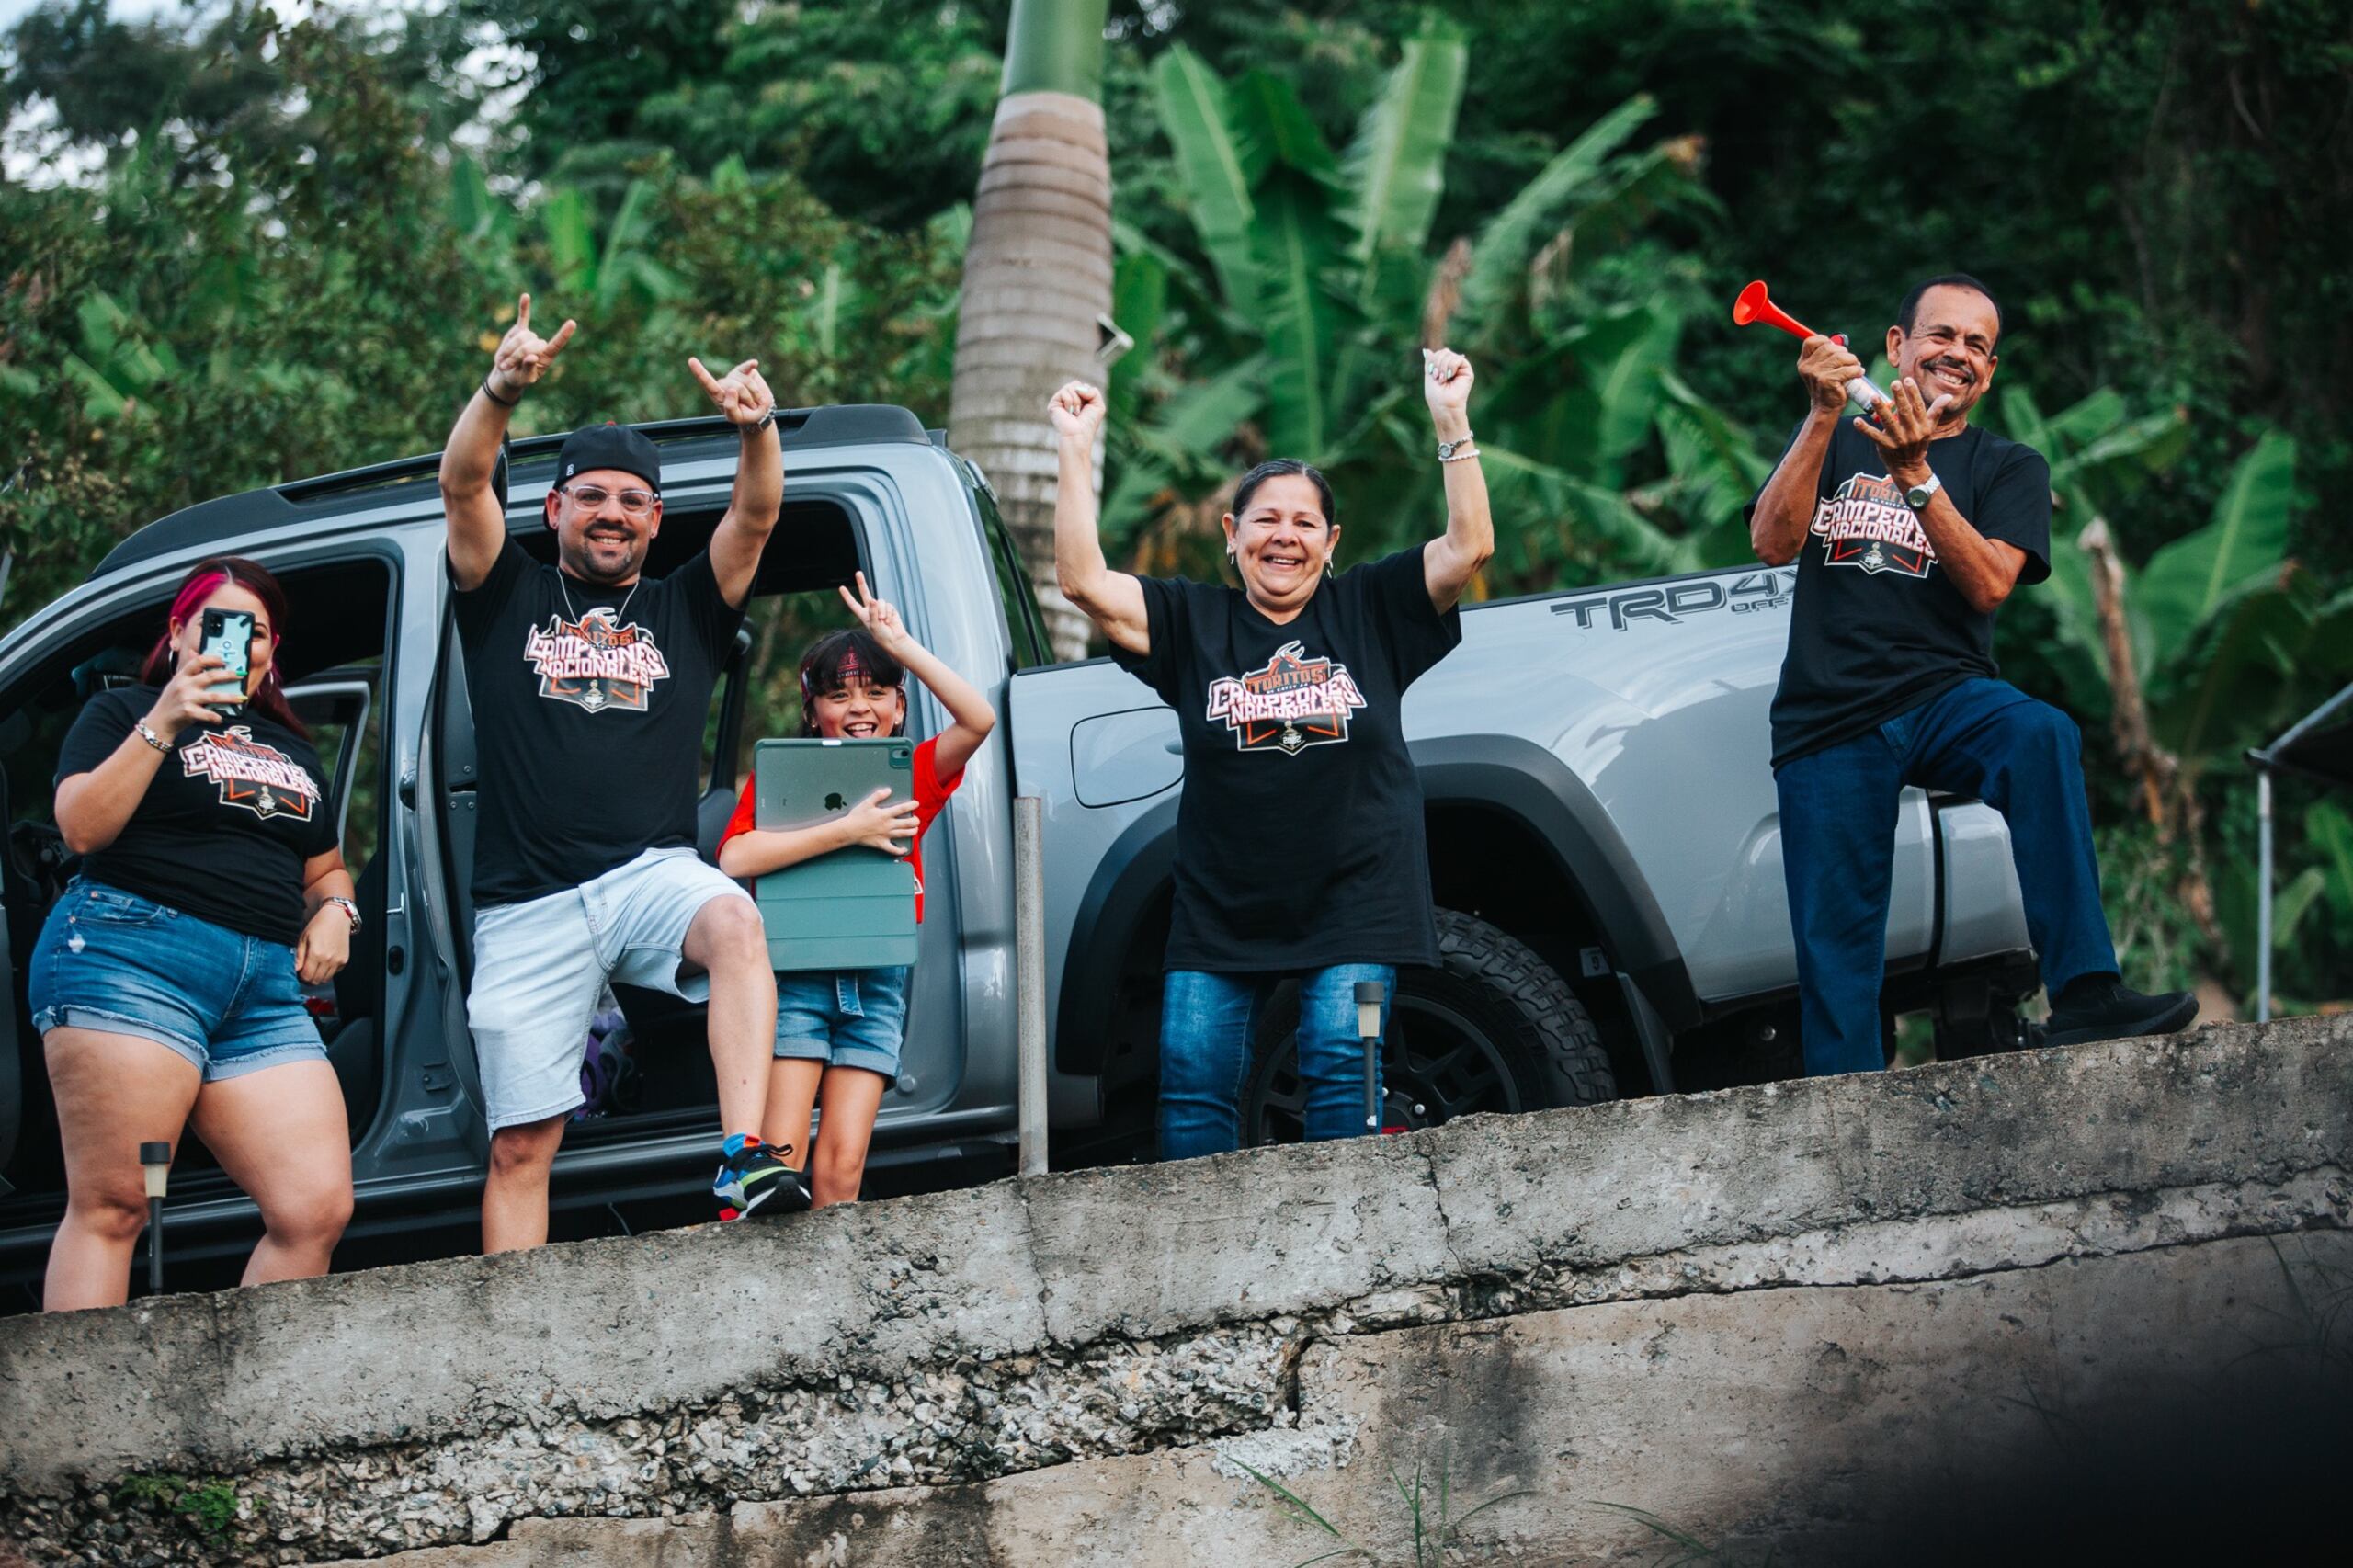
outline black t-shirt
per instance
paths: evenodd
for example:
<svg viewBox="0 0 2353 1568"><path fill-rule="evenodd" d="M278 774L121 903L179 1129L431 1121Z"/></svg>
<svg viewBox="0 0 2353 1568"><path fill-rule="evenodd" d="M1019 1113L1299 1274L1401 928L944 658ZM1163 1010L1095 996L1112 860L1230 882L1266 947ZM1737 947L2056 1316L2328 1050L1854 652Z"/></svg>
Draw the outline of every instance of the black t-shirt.
<svg viewBox="0 0 2353 1568"><path fill-rule="evenodd" d="M84 857L81 874L240 933L291 947L298 941L303 921L303 865L336 845L336 824L328 818L324 775L312 745L250 707L224 727L193 722L183 728L126 824L110 844ZM63 744L56 778L89 772L112 755L159 699L160 687L137 686L101 692L85 706Z"/></svg>
<svg viewBox="0 0 2353 1568"><path fill-rule="evenodd" d="M1818 479L1816 508L1801 554L1789 644L1771 714L1773 766L1853 738L1965 681L1997 675L1992 650L1993 616L1974 609L1938 565L1924 526L1887 472L1878 446L1843 418L1836 426ZM2035 450L1974 426L1929 444L1927 459L1958 513L1985 537L2006 541L2027 553L2019 583L2039 583L2049 575L2050 470Z"/></svg>
<svg viewBox="0 0 2353 1568"><path fill-rule="evenodd" d="M647 848L694 845L704 726L714 685L744 614L724 600L706 551L670 575L616 590L592 585L535 562L510 538L481 585L454 593L455 617L465 658L480 772L480 802L472 890L478 906L518 903L580 884L631 860Z"/></svg>
<svg viewBox="0 0 2353 1568"><path fill-rule="evenodd" d="M1432 607L1419 546L1326 580L1294 620L1277 626L1234 588L1178 579L1143 579L1151 652L1142 658L1114 649L1113 658L1148 683L1178 714L1187 768L1178 815L1175 908L1165 962L1168 969L1241 973L1307 970L1345 962L1434 965L1438 961L1420 790L1400 728L1404 690L1461 642L1461 613Z"/></svg>

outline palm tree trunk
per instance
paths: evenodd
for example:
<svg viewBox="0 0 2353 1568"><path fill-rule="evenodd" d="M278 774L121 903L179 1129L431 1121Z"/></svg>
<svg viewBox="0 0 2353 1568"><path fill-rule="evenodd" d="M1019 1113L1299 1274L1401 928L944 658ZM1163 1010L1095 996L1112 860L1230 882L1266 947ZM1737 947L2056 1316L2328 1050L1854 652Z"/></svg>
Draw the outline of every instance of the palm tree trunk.
<svg viewBox="0 0 2353 1568"><path fill-rule="evenodd" d="M978 187L963 275L949 432L950 446L985 472L1032 575L1058 656L1083 657L1090 625L1054 588L1051 502L1057 465L1043 409L1052 391L1070 378L1100 380L1098 320L1108 318L1112 296L1109 170L1099 91L1101 43L1108 0L1015 0L1000 99Z"/></svg>

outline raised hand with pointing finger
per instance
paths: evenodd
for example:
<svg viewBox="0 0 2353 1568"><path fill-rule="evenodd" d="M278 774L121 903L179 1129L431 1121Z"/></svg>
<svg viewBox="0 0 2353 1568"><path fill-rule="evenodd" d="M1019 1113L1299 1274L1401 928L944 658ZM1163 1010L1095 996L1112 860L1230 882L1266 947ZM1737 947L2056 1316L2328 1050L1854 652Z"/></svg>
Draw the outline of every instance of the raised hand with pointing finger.
<svg viewBox="0 0 2353 1568"><path fill-rule="evenodd" d="M524 390L540 380L576 330L576 321L567 318L551 339L542 338L530 329L531 299L528 291L518 296L516 321L501 339L494 353L494 364L485 380L485 388L494 399L510 406L518 401Z"/></svg>

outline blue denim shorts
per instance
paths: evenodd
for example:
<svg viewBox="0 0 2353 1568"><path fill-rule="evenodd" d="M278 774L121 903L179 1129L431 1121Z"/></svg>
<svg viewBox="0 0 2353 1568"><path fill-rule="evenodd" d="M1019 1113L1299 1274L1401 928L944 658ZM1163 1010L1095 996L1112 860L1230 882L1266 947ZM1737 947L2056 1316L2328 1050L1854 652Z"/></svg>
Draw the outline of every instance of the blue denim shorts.
<svg viewBox="0 0 2353 1568"><path fill-rule="evenodd" d="M70 1027L153 1040L190 1061L207 1084L293 1061L326 1059L326 1050L303 1002L292 948L251 937L106 884L77 877L52 906L37 943L28 976L28 1000L37 1031Z"/></svg>
<svg viewBox="0 0 2353 1568"><path fill-rule="evenodd" d="M859 1068L896 1078L904 1036L909 969L908 965L842 971L779 971L779 1006L775 1049L776 1057L824 1062L830 1065Z"/></svg>

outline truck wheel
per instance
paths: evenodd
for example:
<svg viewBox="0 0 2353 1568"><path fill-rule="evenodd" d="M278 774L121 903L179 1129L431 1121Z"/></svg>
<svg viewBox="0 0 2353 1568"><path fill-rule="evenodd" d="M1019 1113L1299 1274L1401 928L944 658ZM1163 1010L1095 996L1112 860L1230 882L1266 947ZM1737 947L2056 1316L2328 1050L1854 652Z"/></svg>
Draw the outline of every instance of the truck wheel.
<svg viewBox="0 0 2353 1568"><path fill-rule="evenodd" d="M1582 1004L1555 971L1526 946L1491 924L1443 908L1437 913L1441 968L1401 971L1383 1052L1384 1128L1408 1130L1437 1125L1478 1111L1514 1112L1612 1100L1619 1093L1598 1032ZM1239 1117L1244 1145L1299 1141L1305 1101L1296 1060L1297 987L1286 983L1261 1015Z"/></svg>

